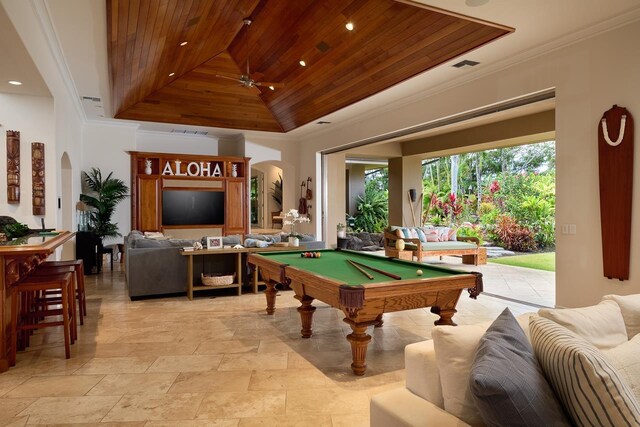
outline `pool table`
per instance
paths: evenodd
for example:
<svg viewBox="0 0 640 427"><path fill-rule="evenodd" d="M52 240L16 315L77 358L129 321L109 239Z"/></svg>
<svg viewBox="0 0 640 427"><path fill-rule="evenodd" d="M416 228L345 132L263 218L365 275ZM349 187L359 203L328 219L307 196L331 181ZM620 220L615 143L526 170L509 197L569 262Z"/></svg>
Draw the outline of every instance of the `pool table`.
<svg viewBox="0 0 640 427"><path fill-rule="evenodd" d="M300 251L254 254L249 254L248 263L259 268L266 285L267 315L275 313L276 283L292 288L301 305L297 310L301 314L302 338L309 338L312 334L313 300L317 299L343 311L346 316L344 320L354 332L346 336L351 345L353 358L352 369L355 375L364 375L366 368L366 350L371 337L365 332L369 325L382 326L382 313L431 307L431 312L440 315L435 325L455 325L452 318L456 311L456 305L463 290L467 289L471 298L476 298L482 291L482 274L475 272L469 273L425 264L345 250L320 250L320 258L303 258ZM399 276L392 278L367 268L362 268L374 278L367 277L351 265L347 259ZM422 270L423 274L418 276L417 270Z"/></svg>

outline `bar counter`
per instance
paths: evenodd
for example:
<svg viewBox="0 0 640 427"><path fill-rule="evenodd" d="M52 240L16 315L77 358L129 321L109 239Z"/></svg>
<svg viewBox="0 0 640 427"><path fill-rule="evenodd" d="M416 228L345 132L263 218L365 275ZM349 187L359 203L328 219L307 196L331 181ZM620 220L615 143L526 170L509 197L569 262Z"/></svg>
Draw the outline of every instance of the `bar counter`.
<svg viewBox="0 0 640 427"><path fill-rule="evenodd" d="M11 319L11 308L10 287L18 282L48 257L57 248L73 237L75 233L63 231L55 233L34 234L5 242L0 242L0 278L1 282L0 291L0 373L9 369L9 360L8 355L12 345L10 341Z"/></svg>

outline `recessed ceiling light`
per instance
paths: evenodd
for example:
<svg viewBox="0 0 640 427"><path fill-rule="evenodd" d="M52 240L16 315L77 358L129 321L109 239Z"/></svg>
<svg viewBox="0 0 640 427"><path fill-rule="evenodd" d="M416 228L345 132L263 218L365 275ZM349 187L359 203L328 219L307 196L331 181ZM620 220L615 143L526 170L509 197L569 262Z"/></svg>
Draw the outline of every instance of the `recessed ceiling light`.
<svg viewBox="0 0 640 427"><path fill-rule="evenodd" d="M304 60L300 60L299 63L300 65L304 67L305 65L306 67L306 62Z"/></svg>
<svg viewBox="0 0 640 427"><path fill-rule="evenodd" d="M23 82L12 80L8 81L9 84L18 86L23 84L21 83Z"/></svg>
<svg viewBox="0 0 640 427"><path fill-rule="evenodd" d="M268 86L269 89L273 91L275 90L275 87L271 85L272 86Z"/></svg>
<svg viewBox="0 0 640 427"><path fill-rule="evenodd" d="M172 71L169 75L169 77L171 77L175 75L174 71L173 73Z"/></svg>
<svg viewBox="0 0 640 427"><path fill-rule="evenodd" d="M352 22L348 22L345 26L347 30L352 31L354 28L354 24Z"/></svg>
<svg viewBox="0 0 640 427"><path fill-rule="evenodd" d="M466 0L465 2L467 6L474 7L476 7L484 5L488 3L490 1L488 0Z"/></svg>
<svg viewBox="0 0 640 427"><path fill-rule="evenodd" d="M180 43L180 46L184 46L188 44L188 42L186 41L184 41Z"/></svg>

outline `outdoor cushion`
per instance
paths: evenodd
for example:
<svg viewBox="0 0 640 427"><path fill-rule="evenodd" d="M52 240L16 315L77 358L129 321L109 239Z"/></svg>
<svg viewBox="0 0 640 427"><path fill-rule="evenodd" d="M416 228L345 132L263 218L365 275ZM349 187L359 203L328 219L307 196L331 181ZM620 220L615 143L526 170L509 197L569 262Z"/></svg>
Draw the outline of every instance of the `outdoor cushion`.
<svg viewBox="0 0 640 427"><path fill-rule="evenodd" d="M428 242L422 244L422 251L439 251L444 250L467 249L473 249L477 248L477 245L473 243L457 241L450 241L446 242Z"/></svg>
<svg viewBox="0 0 640 427"><path fill-rule="evenodd" d="M498 318L493 322L480 341L471 370L469 386L474 399L484 421L487 425L552 426L570 426L565 415L538 363L526 335L507 307Z"/></svg>

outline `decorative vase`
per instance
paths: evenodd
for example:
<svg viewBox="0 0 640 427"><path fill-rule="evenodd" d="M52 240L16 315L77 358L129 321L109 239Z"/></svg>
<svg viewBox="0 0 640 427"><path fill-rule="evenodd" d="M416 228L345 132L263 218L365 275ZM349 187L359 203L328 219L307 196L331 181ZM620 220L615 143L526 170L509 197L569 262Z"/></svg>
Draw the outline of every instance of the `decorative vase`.
<svg viewBox="0 0 640 427"><path fill-rule="evenodd" d="M397 250L401 251L405 249L405 241L402 239L397 239L396 242L395 246Z"/></svg>
<svg viewBox="0 0 640 427"><path fill-rule="evenodd" d="M152 168L151 166L152 164L150 160L145 160L145 167L144 171L146 175L151 175L152 173Z"/></svg>
<svg viewBox="0 0 640 427"><path fill-rule="evenodd" d="M299 238L297 237L289 236L288 239L289 246L294 247L298 247L299 245Z"/></svg>
<svg viewBox="0 0 640 427"><path fill-rule="evenodd" d="M232 164L232 169L231 173L232 177L236 178L238 174L237 171L237 164Z"/></svg>

